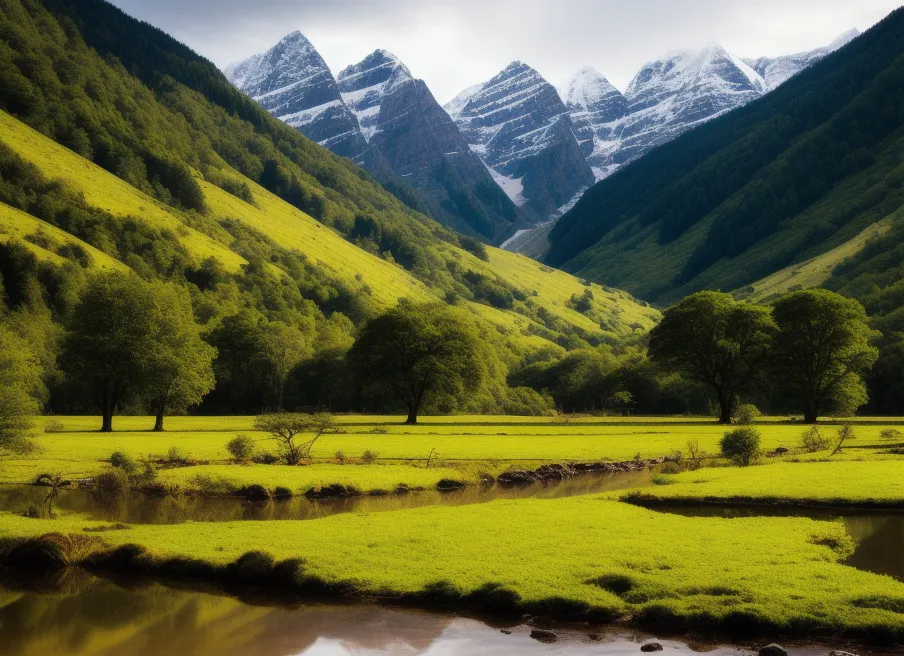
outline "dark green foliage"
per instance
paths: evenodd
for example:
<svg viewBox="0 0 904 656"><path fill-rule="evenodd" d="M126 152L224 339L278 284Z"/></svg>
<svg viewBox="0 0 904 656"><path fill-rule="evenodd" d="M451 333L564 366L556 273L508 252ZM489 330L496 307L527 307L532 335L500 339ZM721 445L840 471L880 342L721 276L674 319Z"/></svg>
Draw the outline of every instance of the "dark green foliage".
<svg viewBox="0 0 904 656"><path fill-rule="evenodd" d="M761 435L756 429L745 427L726 432L720 442L721 454L738 466L749 466L760 452Z"/></svg>
<svg viewBox="0 0 904 656"><path fill-rule="evenodd" d="M878 356L878 350L870 343L873 336L863 306L855 300L846 298L827 290L796 291L776 302L773 313L778 330L771 362L777 387L783 398L797 405L797 410L802 411L806 422L815 423L819 415L829 409L844 416L850 416L867 401L867 396L862 376L871 369Z"/></svg>
<svg viewBox="0 0 904 656"><path fill-rule="evenodd" d="M595 186L553 229L548 261L662 303L703 288L738 289L783 267L832 248L904 205L904 172L899 168L904 99L904 15L900 9L850 44L800 74L760 100L702 126L647 155Z"/></svg>
<svg viewBox="0 0 904 656"><path fill-rule="evenodd" d="M730 424L738 395L752 388L765 363L775 328L768 309L736 301L729 295L716 292L698 292L665 311L662 322L652 330L650 338L650 358L665 370L681 373L711 388L720 408L720 423Z"/></svg>
<svg viewBox="0 0 904 656"><path fill-rule="evenodd" d="M487 377L487 365L478 331L471 318L464 312L438 304L422 305L403 303L393 310L369 322L362 330L350 354L350 360L360 379L379 393L405 404L408 410L407 423L415 425L422 403L462 402L469 393L477 392Z"/></svg>

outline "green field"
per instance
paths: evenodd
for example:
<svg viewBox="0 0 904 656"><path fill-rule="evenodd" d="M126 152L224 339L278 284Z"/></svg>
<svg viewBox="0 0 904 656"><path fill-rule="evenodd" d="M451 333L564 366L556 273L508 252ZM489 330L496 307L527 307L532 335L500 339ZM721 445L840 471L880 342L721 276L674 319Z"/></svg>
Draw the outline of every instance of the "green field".
<svg viewBox="0 0 904 656"><path fill-rule="evenodd" d="M490 470L497 470L506 463L522 467L524 463L610 460L617 461L665 456L677 450L685 451L688 440L695 440L711 455L717 454L725 427L698 420L586 418L564 421L551 418L511 417L426 417L418 426L404 426L400 417L350 415L337 417L341 432L323 436L311 451L316 463L332 462L338 450L354 460L369 450L377 453L379 465L409 461L421 466L432 454L433 463L466 470L465 475L473 479L475 464L491 463ZM116 417L114 434L98 434L99 420L95 417L59 417L64 432L40 434L37 441L42 450L33 456L11 458L0 464L0 483L31 483L41 473L62 473L68 478L88 478L109 467L109 455L118 450L137 458L162 457L174 446L191 459L224 466L231 457L224 446L234 435L242 433L253 436L261 450L274 452L277 445L264 434L253 431L254 417L168 417L166 433L151 433L152 417ZM881 453L894 445L879 437L882 430L892 424L869 423L856 427L857 438L834 459L902 459ZM764 423L757 425L763 436L763 449L796 448L804 428L798 424ZM273 466L257 465L242 469L242 481L260 475L258 482L272 487L281 483L272 482ZM818 458L827 455L816 453L793 457ZM833 427L824 428L831 435Z"/></svg>
<svg viewBox="0 0 904 656"><path fill-rule="evenodd" d="M815 630L904 641L904 583L841 564L855 546L841 522L775 517L728 519L670 515L619 502L624 492L549 499L502 500L455 507L439 506L354 513L301 521L192 522L173 525L140 525L99 533L87 551L105 551L122 544L139 544L150 551L149 571L168 576L167 558L194 558L220 569L250 551L261 550L276 559L303 558L303 574L279 574L330 585L335 594L378 600L418 599L480 608L491 588L493 604L539 614L595 613L594 617L632 617L636 622L669 621L684 627L743 627L800 634ZM399 417L339 416L340 433L322 437L309 467L228 464L225 443L238 432L254 436L265 449L272 446L247 417L182 417L170 419L168 433L149 433L150 417L118 417L116 433L98 434L96 417L58 417L64 431L39 436L42 451L36 458L4 461L3 482L27 482L43 470L88 477L106 469L111 452L122 449L136 457L165 454L171 446L206 464L158 470L158 481L187 491L228 492L246 485L284 486L297 493L337 482L367 492L393 489L400 484L433 489L442 477L476 483L478 473L571 460L627 459L668 454L694 439L713 454L726 428L703 420L651 418L632 420L586 417L569 421L514 417L427 417L420 426L403 426ZM904 460L886 452L893 444L879 433L898 421L862 419L852 443L826 463L828 453L790 455L749 468L717 467L657 478L639 492L661 502L764 502L904 505ZM0 534L11 542L52 532L77 534L104 525L75 514L35 521L7 512L0 514ZM769 421L758 424L767 448L797 445L803 426ZM380 453L376 464L359 465L357 459L366 448ZM335 464L335 451L342 449L354 464ZM424 459L434 450L430 468Z"/></svg>
<svg viewBox="0 0 904 656"><path fill-rule="evenodd" d="M841 524L800 519L768 518L739 519L691 518L661 514L591 496L557 500L501 501L457 508L437 507L363 515L348 514L312 521L282 522L195 523L165 526L137 526L101 534L108 545L135 543L146 546L159 559L175 556L190 557L223 567L248 551L263 550L276 559L304 557L304 575L329 583L347 582L357 596L363 593L389 599L439 586L445 595L458 598L490 585L513 596L521 608L550 613L592 609L619 616L671 618L711 628L746 621L769 627L799 631L817 627L904 637L904 620L899 611L904 603L904 584L838 564L852 546ZM98 524L77 519L33 520L3 513L0 524L5 535L22 537L56 531L76 533Z"/></svg>
<svg viewBox="0 0 904 656"><path fill-rule="evenodd" d="M748 468L721 468L705 469L657 479L661 484L641 491L644 499L682 503L719 502L741 502L843 505L853 504L868 505L875 504L904 506L904 460L856 462L851 461L829 462L780 463Z"/></svg>

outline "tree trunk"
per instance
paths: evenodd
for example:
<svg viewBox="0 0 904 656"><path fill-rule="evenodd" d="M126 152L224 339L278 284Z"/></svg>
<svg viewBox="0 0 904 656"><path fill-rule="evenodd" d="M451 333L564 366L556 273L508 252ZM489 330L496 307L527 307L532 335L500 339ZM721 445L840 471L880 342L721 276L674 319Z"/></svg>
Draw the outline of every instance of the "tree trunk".
<svg viewBox="0 0 904 656"><path fill-rule="evenodd" d="M113 432L112 423L113 409L114 403L113 398L112 383L108 380L104 380L102 387L102 400L101 404L102 416L102 423L101 432Z"/></svg>
<svg viewBox="0 0 904 656"><path fill-rule="evenodd" d="M408 405L409 410L407 419L405 423L407 425L417 425L417 420L418 410L419 404L413 402L409 402Z"/></svg>
<svg viewBox="0 0 904 656"><path fill-rule="evenodd" d="M155 420L155 424L153 430L155 432L164 432L165 401L161 400L158 405Z"/></svg>
<svg viewBox="0 0 904 656"><path fill-rule="evenodd" d="M720 393L719 396L720 411L719 424L726 425L730 425L732 421L733 401L732 395Z"/></svg>
<svg viewBox="0 0 904 656"><path fill-rule="evenodd" d="M812 401L807 401L806 408L804 414L804 422L807 424L816 424L818 417L818 410L816 406L816 403Z"/></svg>

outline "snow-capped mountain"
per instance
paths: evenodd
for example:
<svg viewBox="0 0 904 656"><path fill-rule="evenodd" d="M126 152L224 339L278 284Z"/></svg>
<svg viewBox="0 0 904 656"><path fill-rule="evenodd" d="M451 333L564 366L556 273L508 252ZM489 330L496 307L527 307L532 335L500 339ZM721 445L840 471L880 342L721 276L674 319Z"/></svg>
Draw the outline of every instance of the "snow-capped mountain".
<svg viewBox="0 0 904 656"><path fill-rule="evenodd" d="M359 63L342 70L337 81L316 49L300 32L292 32L270 50L227 68L225 72L231 82L254 98L271 113L335 153L352 159L390 188L413 188L417 193L416 206L440 222L462 232L479 234L491 240L506 236L514 225L524 223L520 212L465 141L454 122L438 104L423 81L415 80L406 66L386 50L377 50Z"/></svg>
<svg viewBox="0 0 904 656"><path fill-rule="evenodd" d="M523 207L538 219L548 217L570 202L593 182L593 175L581 152L568 111L555 89L532 68L520 62L514 62L488 82L468 89L446 106L471 148L491 171L494 178L516 204Z"/></svg>
<svg viewBox="0 0 904 656"><path fill-rule="evenodd" d="M345 68L338 76L339 89L343 99L357 117L365 137L369 142L379 130L379 115L383 99L403 85L414 81L409 71L393 54L384 50L377 50L359 63Z"/></svg>
<svg viewBox="0 0 904 656"><path fill-rule="evenodd" d="M804 53L776 58L742 59L730 53L718 44L711 44L702 50L676 53L644 65L622 96L597 70L586 68L578 72L563 92L581 148L597 179L607 177L619 168L690 129L760 97L800 71L838 49L860 34L856 29L842 35L828 46Z"/></svg>
<svg viewBox="0 0 904 656"><path fill-rule="evenodd" d="M393 54L379 49L359 63L344 69L339 76L339 88L345 101L356 115L370 144L378 149L402 178L432 200L434 217L462 231L474 231L490 239L500 237L514 224L521 220L520 212L495 182L491 174L469 147L455 123L438 103L423 81L414 79L407 68Z"/></svg>
<svg viewBox="0 0 904 656"><path fill-rule="evenodd" d="M303 133L312 140L343 156L354 158L368 148L356 118L343 101L334 78L322 57L304 35L297 31L286 36L275 46L266 52L230 66L224 71L230 82L253 98L272 114Z"/></svg>
<svg viewBox="0 0 904 656"><path fill-rule="evenodd" d="M840 36L827 46L810 51L777 57L762 57L754 59L744 59L744 61L760 74L764 78L769 90L773 90L799 72L839 49L860 35L860 30L852 29Z"/></svg>

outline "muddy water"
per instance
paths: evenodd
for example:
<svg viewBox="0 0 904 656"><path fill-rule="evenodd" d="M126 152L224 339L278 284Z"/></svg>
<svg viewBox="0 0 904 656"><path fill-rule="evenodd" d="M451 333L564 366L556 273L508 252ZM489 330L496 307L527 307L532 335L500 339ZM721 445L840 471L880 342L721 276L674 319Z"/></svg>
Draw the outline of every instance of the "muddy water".
<svg viewBox="0 0 904 656"><path fill-rule="evenodd" d="M346 512L375 512L406 509L435 505L463 505L486 502L499 499L534 498L556 498L597 493L644 486L650 483L653 474L646 472L593 474L567 479L559 483L541 484L512 488L473 486L450 492L427 491L377 497L366 496L324 501L310 501L303 497L269 503L250 503L236 498L156 498L134 493L127 498L113 503L98 504L87 490L63 491L56 505L60 509L87 514L97 519L127 523L167 524L194 521L281 520L313 519ZM31 486L0 486L0 509L23 513L32 504L39 507L48 493L46 488Z"/></svg>
<svg viewBox="0 0 904 656"><path fill-rule="evenodd" d="M161 656L250 656L406 656L413 655L448 656L525 656L639 655L641 645L655 637L629 632L558 631L558 641L549 645L530 638L530 626L509 627L510 635L482 622L451 616L374 607L305 605L288 608L246 604L231 598L174 590L158 585L126 589L74 569L52 589L40 593L18 591L0 586L0 651L6 656L65 654L69 656ZM695 644L663 639L664 654L680 656L704 652L717 656L752 653L749 646ZM792 656L824 656L829 650L823 647L787 647Z"/></svg>

